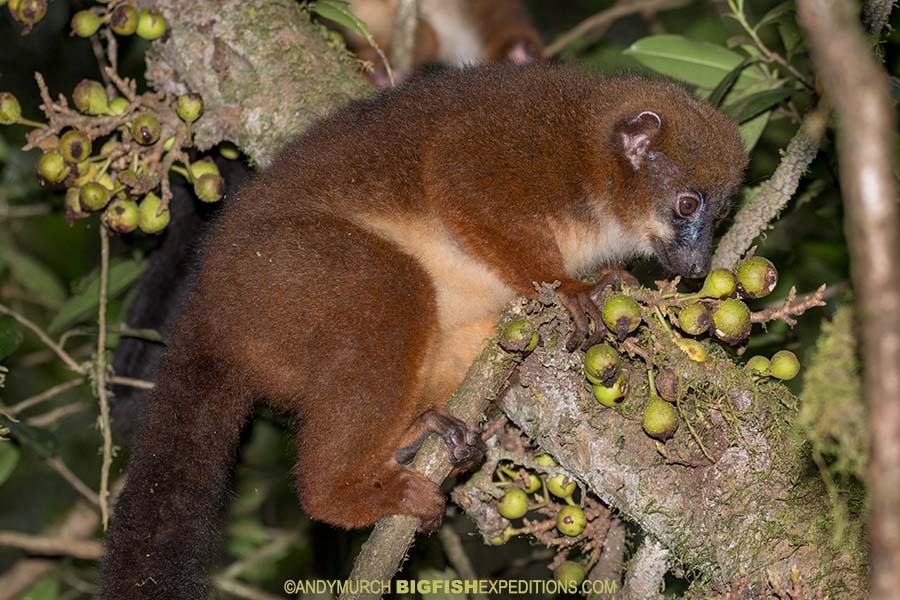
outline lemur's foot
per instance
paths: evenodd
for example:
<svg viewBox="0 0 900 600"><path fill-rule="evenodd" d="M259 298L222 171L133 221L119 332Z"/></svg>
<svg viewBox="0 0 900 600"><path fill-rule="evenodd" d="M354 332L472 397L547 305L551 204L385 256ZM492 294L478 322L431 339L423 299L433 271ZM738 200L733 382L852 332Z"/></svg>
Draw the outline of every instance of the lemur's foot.
<svg viewBox="0 0 900 600"><path fill-rule="evenodd" d="M420 473L404 467L397 477L396 485L399 487L400 493L398 512L402 514L408 514L420 518L419 532L430 533L438 529L442 523L446 501L445 496L438 485Z"/></svg>
<svg viewBox="0 0 900 600"><path fill-rule="evenodd" d="M476 427L470 426L442 410L429 410L422 415L413 427L416 432L414 440L409 444L399 449L395 455L397 461L404 465L410 463L430 432L434 432L441 436L447 446L450 463L453 467L452 475L467 471L482 461L486 452L486 447L481 438L481 431Z"/></svg>

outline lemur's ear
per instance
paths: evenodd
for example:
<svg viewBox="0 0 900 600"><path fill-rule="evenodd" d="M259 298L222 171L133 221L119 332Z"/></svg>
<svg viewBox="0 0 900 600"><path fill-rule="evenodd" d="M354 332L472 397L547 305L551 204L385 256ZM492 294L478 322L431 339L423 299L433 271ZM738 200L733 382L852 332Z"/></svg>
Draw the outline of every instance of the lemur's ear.
<svg viewBox="0 0 900 600"><path fill-rule="evenodd" d="M635 171L639 170L654 138L658 135L662 126L662 118L654 111L643 111L636 116L621 123L616 129L616 138L623 156L631 165Z"/></svg>

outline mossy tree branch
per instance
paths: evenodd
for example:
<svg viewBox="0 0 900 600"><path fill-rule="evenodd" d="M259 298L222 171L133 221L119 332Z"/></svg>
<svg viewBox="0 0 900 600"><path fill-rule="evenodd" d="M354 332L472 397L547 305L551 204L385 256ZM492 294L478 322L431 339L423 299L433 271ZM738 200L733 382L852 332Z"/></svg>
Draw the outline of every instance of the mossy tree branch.
<svg viewBox="0 0 900 600"><path fill-rule="evenodd" d="M149 83L160 90L177 94L189 90L201 94L208 111L195 125L197 146L205 150L225 139L236 143L258 167L267 166L281 147L315 121L351 99L363 96L370 88L359 74L353 58L342 49L330 47L326 36L297 2L289 0L143 0L140 5L160 10L169 23L169 33L148 52L146 77Z"/></svg>
<svg viewBox="0 0 900 600"><path fill-rule="evenodd" d="M655 349L647 355L657 368L664 367L679 375L681 427L665 445L646 436L640 419L650 394L644 359L627 360L624 368L629 384L629 399L615 411L598 405L585 381L580 353L571 354L551 341L533 352L518 369L516 380L500 400L500 408L526 435L618 513L631 520L669 551L669 564L690 574L695 598L715 590L757 596L773 581L789 581L795 567L816 590L832 597L865 597L865 556L860 544L847 543L839 549L832 546L831 512L822 483L811 470L803 439L794 424L797 402L785 386L772 380L756 380L715 344L709 344L709 359L702 363L691 361L671 340L671 334L655 324L636 340L642 347ZM453 494L488 537L506 525L497 513L491 473L481 472ZM567 322L561 311L557 320Z"/></svg>
<svg viewBox="0 0 900 600"><path fill-rule="evenodd" d="M833 0L799 0L798 18L808 35L814 64L837 114L841 186L844 197L852 276L861 322L863 393L868 405L871 451L867 481L871 511L870 539L871 599L895 598L900 585L900 446L900 234L897 189L893 173L896 118L887 75L872 53L870 44L852 4Z"/></svg>

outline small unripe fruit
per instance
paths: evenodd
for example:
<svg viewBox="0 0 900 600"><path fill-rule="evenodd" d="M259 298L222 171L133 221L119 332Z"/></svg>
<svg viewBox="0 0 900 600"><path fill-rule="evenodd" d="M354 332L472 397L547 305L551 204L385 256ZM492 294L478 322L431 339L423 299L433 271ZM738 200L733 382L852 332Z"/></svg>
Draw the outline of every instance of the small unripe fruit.
<svg viewBox="0 0 900 600"><path fill-rule="evenodd" d="M666 401L673 402L677 400L679 392L679 378L672 370L665 368L661 368L655 379L655 386L660 397Z"/></svg>
<svg viewBox="0 0 900 600"><path fill-rule="evenodd" d="M558 474L547 481L547 489L553 495L563 499L571 497L574 493L577 486L576 482L571 480L563 474Z"/></svg>
<svg viewBox="0 0 900 600"><path fill-rule="evenodd" d="M75 187L71 187L66 190L65 199L66 218L68 223L71 225L75 219L87 217L88 213L83 210L80 203L80 188Z"/></svg>
<svg viewBox="0 0 900 600"><path fill-rule="evenodd" d="M499 342L502 348L509 351L518 352L530 352L537 346L539 339L538 333L528 321L520 319L510 322L503 330L500 337ZM210 174L204 174L200 179L216 176Z"/></svg>
<svg viewBox="0 0 900 600"><path fill-rule="evenodd" d="M127 199L115 198L107 207L101 217L102 221L112 230L121 234L132 232L137 228L139 219L139 210L136 202Z"/></svg>
<svg viewBox="0 0 900 600"><path fill-rule="evenodd" d="M588 380L593 384L610 385L614 383L618 373L619 356L615 349L611 346L607 344L600 344L590 347L587 351L584 358L584 364L585 374Z"/></svg>
<svg viewBox="0 0 900 600"><path fill-rule="evenodd" d="M762 257L754 256L741 263L737 270L737 275L740 292L744 297L752 299L764 297L770 294L777 285L778 275L775 266L768 260Z"/></svg>
<svg viewBox="0 0 900 600"><path fill-rule="evenodd" d="M19 21L28 25L33 25L43 19L46 14L48 7L48 0L21 0L18 4L17 16Z"/></svg>
<svg viewBox="0 0 900 600"><path fill-rule="evenodd" d="M734 299L725 299L713 313L714 330L717 337L732 345L741 341L749 335L751 326L749 308L742 301Z"/></svg>
<svg viewBox="0 0 900 600"><path fill-rule="evenodd" d="M158 39L165 34L167 26L166 20L158 11L152 10L143 10L139 13L136 31L138 36L150 41Z"/></svg>
<svg viewBox="0 0 900 600"><path fill-rule="evenodd" d="M674 435L678 427L678 414L676 408L671 404L659 398L654 398L652 396L643 413L642 423L644 431L650 436L665 442Z"/></svg>
<svg viewBox="0 0 900 600"><path fill-rule="evenodd" d="M220 176L211 174L206 174L195 180L194 187L194 192L201 201L208 203L216 202L222 198L224 193L224 181Z"/></svg>
<svg viewBox="0 0 900 600"><path fill-rule="evenodd" d="M679 348L687 354L690 359L699 362L705 362L707 359L707 352L704 346L699 341L688 339L678 339L674 342Z"/></svg>
<svg viewBox="0 0 900 600"><path fill-rule="evenodd" d="M17 99L13 94L6 92L0 92L0 125L10 125L16 123L21 117L21 107Z"/></svg>
<svg viewBox="0 0 900 600"><path fill-rule="evenodd" d="M536 464L543 467L555 467L559 465L554 458L548 454L543 453L535 457Z"/></svg>
<svg viewBox="0 0 900 600"><path fill-rule="evenodd" d="M87 38L95 34L101 26L102 21L98 15L88 10L83 10L75 13L71 21L71 35Z"/></svg>
<svg viewBox="0 0 900 600"><path fill-rule="evenodd" d="M77 109L87 114L94 115L101 115L109 113L109 100L105 89L102 84L94 80L84 79L76 86L73 92L73 100Z"/></svg>
<svg viewBox="0 0 900 600"><path fill-rule="evenodd" d="M528 510L528 499L526 494L523 490L517 489L511 489L501 498L497 505L498 512L504 517L508 519L517 519L525 515Z"/></svg>
<svg viewBox="0 0 900 600"><path fill-rule="evenodd" d="M752 372L763 374L765 374L768 369L770 364L770 360L764 356L757 355L750 358L745 365L746 369Z"/></svg>
<svg viewBox="0 0 900 600"><path fill-rule="evenodd" d="M132 137L140 144L145 145L151 145L158 141L161 131L161 126L159 120L151 114L147 113L142 113L135 118L131 128Z"/></svg>
<svg viewBox="0 0 900 600"><path fill-rule="evenodd" d="M541 489L542 485L542 481L540 477L532 473L528 473L526 476L526 481L523 489L527 493L532 493L536 492Z"/></svg>
<svg viewBox="0 0 900 600"><path fill-rule="evenodd" d="M684 332L693 335L699 335L708 331L710 323L710 315L704 304L696 303L683 307L678 316L679 326Z"/></svg>
<svg viewBox="0 0 900 600"><path fill-rule="evenodd" d="M110 18L110 27L116 34L125 36L134 34L138 27L139 15L137 10L133 4L119 4L112 12Z"/></svg>
<svg viewBox="0 0 900 600"><path fill-rule="evenodd" d="M627 381L624 375L620 374L612 386L594 385L593 390L594 397L603 405L607 407L613 408L619 405L624 399L627 392Z"/></svg>
<svg viewBox="0 0 900 600"><path fill-rule="evenodd" d="M91 155L92 149L92 144L90 139L84 134L77 130L69 130L61 136L59 143L59 148L60 152L67 162L74 163L79 163L85 160Z"/></svg>
<svg viewBox="0 0 900 600"><path fill-rule="evenodd" d="M155 234L161 232L168 225L170 218L170 212L168 208L160 214L157 214L161 204L161 199L151 192L146 195L139 205L139 227L144 233Z"/></svg>
<svg viewBox="0 0 900 600"><path fill-rule="evenodd" d="M622 294L617 294L609 297L606 301L602 310L602 317L604 322L609 330L616 334L620 341L639 326L641 319L641 314L639 305L631 298Z"/></svg>
<svg viewBox="0 0 900 600"><path fill-rule="evenodd" d="M171 150L174 145L175 140L175 136L170 136L170 137L166 139L163 145L163 150L167 152Z"/></svg>
<svg viewBox="0 0 900 600"><path fill-rule="evenodd" d="M129 105L129 103L127 99L123 97L117 97L109 101L109 113L115 116L120 116L125 112Z"/></svg>
<svg viewBox="0 0 900 600"><path fill-rule="evenodd" d="M101 184L97 182L88 182L81 188L80 197L80 202L83 210L88 211L96 211L104 208L109 203L110 197L109 190Z"/></svg>
<svg viewBox="0 0 900 600"><path fill-rule="evenodd" d="M206 174L211 174L220 175L219 168L211 158L207 157L206 158L196 161L190 165L191 176L196 180Z"/></svg>
<svg viewBox="0 0 900 600"><path fill-rule="evenodd" d="M565 586L566 590L571 593L575 592L584 579L586 574L584 567L581 563L567 560L562 563L557 569L556 573L558 581Z"/></svg>
<svg viewBox="0 0 900 600"><path fill-rule="evenodd" d="M703 297L722 299L732 295L736 290L736 284L734 276L728 269L715 269L709 273L704 282L704 284L699 293Z"/></svg>
<svg viewBox="0 0 900 600"><path fill-rule="evenodd" d="M120 147L120 142L116 139L109 139L101 146L100 153L101 156L105 157L110 156L114 152Z"/></svg>
<svg viewBox="0 0 900 600"><path fill-rule="evenodd" d="M770 360L769 369L769 373L776 378L783 380L790 380L797 376L800 369L800 363L796 356L792 351L782 350L775 353Z"/></svg>
<svg viewBox="0 0 900 600"><path fill-rule="evenodd" d="M65 162L64 158L58 152L50 152L42 155L37 163L36 170L39 180L43 183L47 183L54 184L63 181L68 175L70 171L70 167Z"/></svg>
<svg viewBox="0 0 900 600"><path fill-rule="evenodd" d="M225 158L230 160L234 160L239 159L240 153L236 146L230 142L223 142L219 148L220 154Z"/></svg>
<svg viewBox="0 0 900 600"><path fill-rule="evenodd" d="M181 119L188 123L194 122L203 114L204 108L204 104L200 95L196 93L188 93L178 96L176 103L176 112Z"/></svg>
<svg viewBox="0 0 900 600"><path fill-rule="evenodd" d="M557 529L565 535L574 537L580 535L586 527L587 523L586 517L582 509L577 506L568 505L562 508L557 515Z"/></svg>

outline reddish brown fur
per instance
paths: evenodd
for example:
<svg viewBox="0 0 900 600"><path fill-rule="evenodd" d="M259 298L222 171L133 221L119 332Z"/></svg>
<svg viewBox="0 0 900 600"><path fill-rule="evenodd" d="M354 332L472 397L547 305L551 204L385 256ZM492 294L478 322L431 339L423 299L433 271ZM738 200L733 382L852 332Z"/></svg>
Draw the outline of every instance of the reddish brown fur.
<svg viewBox="0 0 900 600"><path fill-rule="evenodd" d="M533 282L561 280L564 295L587 289L575 276L601 263L650 252L649 234L664 236L674 194L683 188L702 190L711 203L724 205L738 183L746 159L735 126L675 83L634 78L602 79L566 68L506 66L474 69L416 82L343 109L289 146L275 163L230 200L207 246L203 267L161 371L160 382L118 506L103 577L102 599L204 597L203 569L215 538L212 532L241 426L256 402L263 401L297 419L297 478L300 501L310 516L343 527L365 526L388 514L403 513L430 519L440 515L444 501L436 486L394 461L395 452L421 431L419 419L429 409L443 407L496 320L503 303L517 294L534 295ZM659 113L663 124L650 146L661 172L632 169L618 144L623 125L646 109ZM133 586L153 576L153 586Z"/></svg>

